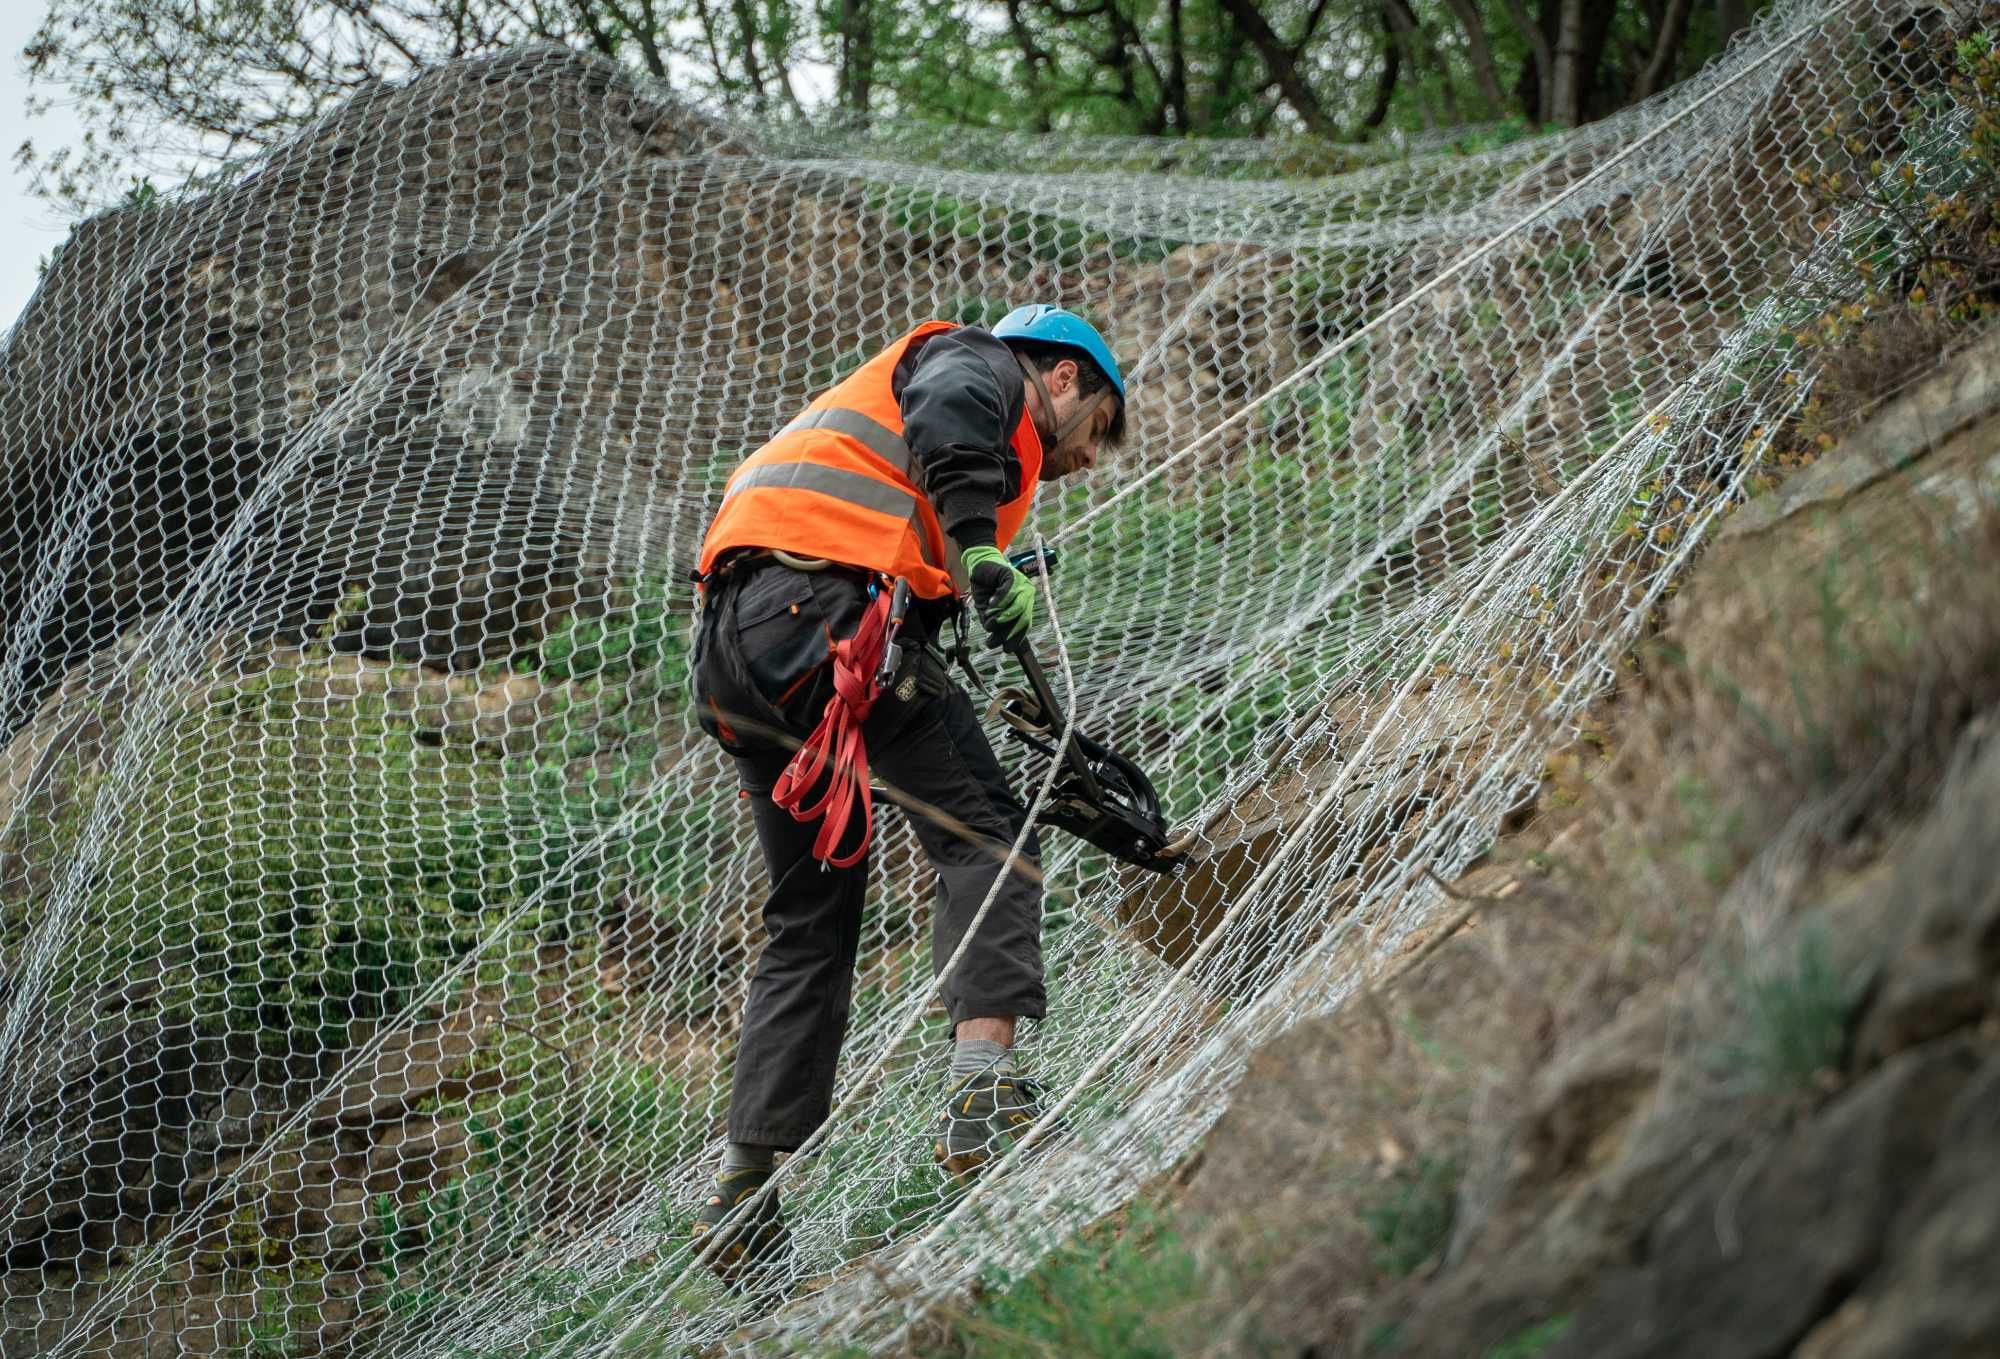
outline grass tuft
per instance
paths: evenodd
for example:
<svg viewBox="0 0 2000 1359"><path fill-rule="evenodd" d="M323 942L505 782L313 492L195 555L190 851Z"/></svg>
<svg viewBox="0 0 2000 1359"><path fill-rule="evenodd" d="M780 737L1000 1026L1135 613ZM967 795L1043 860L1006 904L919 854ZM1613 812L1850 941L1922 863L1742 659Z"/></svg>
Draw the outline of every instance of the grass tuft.
<svg viewBox="0 0 2000 1359"><path fill-rule="evenodd" d="M1486 1359L1536 1359L1567 1332L1572 1322L1572 1315L1563 1313L1526 1328L1496 1345L1487 1352Z"/></svg>
<svg viewBox="0 0 2000 1359"><path fill-rule="evenodd" d="M1838 1068L1845 1050L1849 1022L1865 988L1864 976L1840 968L1831 960L1823 929L1808 926L1797 934L1793 954L1770 969L1746 977L1743 987L1740 1036L1725 1052L1726 1066L1768 1091L1779 1094L1811 1087L1825 1071Z"/></svg>
<svg viewBox="0 0 2000 1359"><path fill-rule="evenodd" d="M1194 1292L1197 1272L1193 1255L1167 1210L1142 1201L1131 1208L1115 1230L1088 1234L1048 1255L1031 1273L1010 1285L991 1290L970 1310L952 1318L948 1338L937 1354L981 1359L1045 1359L1053 1355L1113 1355L1128 1359L1166 1359L1174 1353L1172 1320Z"/></svg>
<svg viewBox="0 0 2000 1359"><path fill-rule="evenodd" d="M1361 1210L1360 1216L1376 1242L1375 1264L1388 1275L1410 1275L1437 1256L1448 1241L1455 1218L1456 1198L1462 1171L1454 1161L1425 1157L1418 1160L1413 1171L1399 1178L1379 1203Z"/></svg>

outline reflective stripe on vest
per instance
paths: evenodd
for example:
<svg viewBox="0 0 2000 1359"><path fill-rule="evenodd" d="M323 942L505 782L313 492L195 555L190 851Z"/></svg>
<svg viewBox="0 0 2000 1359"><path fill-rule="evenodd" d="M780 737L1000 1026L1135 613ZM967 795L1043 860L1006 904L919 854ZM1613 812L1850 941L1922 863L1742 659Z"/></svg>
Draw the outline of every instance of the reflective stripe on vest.
<svg viewBox="0 0 2000 1359"><path fill-rule="evenodd" d="M925 562L934 567L941 566L923 530L917 498L897 486L865 474L805 461L747 466L730 483L724 495L724 505L740 493L753 489L801 489L827 495L868 510L909 520L917 536L919 550ZM861 420L869 419L852 412L829 412L849 415ZM878 424L874 427L885 435L890 433Z"/></svg>
<svg viewBox="0 0 2000 1359"><path fill-rule="evenodd" d="M702 543L698 567L711 572L726 553L739 548L771 548L834 561L908 579L919 597L935 599L966 591L959 554L918 485L917 464L902 433L902 414L892 388L894 368L915 340L957 328L952 322L926 322L903 336L831 388L745 460L732 477ZM1041 441L1025 408L1006 442L1021 468L1021 487L1015 497L995 507L996 542L1003 550L1028 514L1042 463Z"/></svg>
<svg viewBox="0 0 2000 1359"><path fill-rule="evenodd" d="M846 408L833 407L807 411L784 427L776 438L806 429L823 428L851 436L906 477L910 474L912 461L910 451L901 436L864 413Z"/></svg>

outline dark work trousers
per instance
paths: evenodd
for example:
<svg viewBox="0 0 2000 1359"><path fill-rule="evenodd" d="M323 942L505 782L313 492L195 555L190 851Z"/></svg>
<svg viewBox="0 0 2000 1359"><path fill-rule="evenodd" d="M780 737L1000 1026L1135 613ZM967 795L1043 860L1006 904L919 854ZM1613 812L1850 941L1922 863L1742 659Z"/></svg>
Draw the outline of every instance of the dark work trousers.
<svg viewBox="0 0 2000 1359"><path fill-rule="evenodd" d="M866 576L839 568L810 574L769 562L738 568L710 586L693 663L694 701L703 725L734 757L771 882L762 910L767 939L751 981L735 1066L728 1129L731 1140L785 1150L798 1147L830 1112L835 1071L846 1030L869 872L868 856L846 869L826 867L810 853L820 822L798 822L769 796L794 751L818 723L831 693L830 641L852 635L869 601ZM873 781L901 805L938 879L931 941L934 968L950 957L988 894L1025 817L964 692L953 683L935 647L909 644L896 681L880 695L862 729ZM1045 1015L1038 843L1032 834L941 995L951 1018ZM922 639L915 613L905 625L905 640ZM856 816L840 849L850 850L860 825ZM876 800L877 822L889 810Z"/></svg>

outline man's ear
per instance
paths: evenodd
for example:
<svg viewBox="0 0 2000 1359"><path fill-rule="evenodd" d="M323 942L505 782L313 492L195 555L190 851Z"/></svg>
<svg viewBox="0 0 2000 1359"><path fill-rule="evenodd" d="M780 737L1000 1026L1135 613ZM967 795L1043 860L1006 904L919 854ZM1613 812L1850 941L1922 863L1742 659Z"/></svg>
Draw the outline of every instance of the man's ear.
<svg viewBox="0 0 2000 1359"><path fill-rule="evenodd" d="M1050 375L1052 380L1050 384L1052 395L1057 395L1074 389L1080 375L1079 366L1075 360L1065 359L1059 361Z"/></svg>

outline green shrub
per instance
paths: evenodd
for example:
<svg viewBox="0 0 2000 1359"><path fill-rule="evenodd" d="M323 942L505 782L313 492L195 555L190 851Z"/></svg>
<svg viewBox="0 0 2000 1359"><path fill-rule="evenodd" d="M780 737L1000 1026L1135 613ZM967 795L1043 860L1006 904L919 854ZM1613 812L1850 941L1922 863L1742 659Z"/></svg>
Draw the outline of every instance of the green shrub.
<svg viewBox="0 0 2000 1359"><path fill-rule="evenodd" d="M1739 1039L1725 1051L1725 1066L1749 1077L1758 1087L1777 1093L1809 1088L1821 1073L1838 1067L1846 1047L1848 1023L1866 987L1862 973L1842 970L1830 959L1825 931L1814 925L1799 930L1791 956L1774 967L1745 977L1742 990Z"/></svg>
<svg viewBox="0 0 2000 1359"><path fill-rule="evenodd" d="M1385 456L1363 472L1333 455L1346 440L1353 373L1340 368L1294 394L1267 425L1265 438L1235 461L1204 474L1198 497L1166 477L1141 485L1060 544L1065 557L1054 586L1069 603L1064 613L1067 644L1081 671L1112 664L1151 636L1176 634L1188 625L1187 589L1209 592L1229 602L1221 616L1247 619L1263 614L1274 626L1296 613L1300 589L1372 540L1368 537L1382 494L1414 494L1430 476L1415 448ZM1113 744L1163 753L1147 765L1171 822L1220 792L1225 771L1243 762L1317 683L1338 669L1365 670L1353 654L1364 614L1371 614L1394 577L1386 559L1361 573L1342 597L1328 602L1311 627L1281 640L1246 624L1240 633L1253 647L1219 662L1163 676L1144 704L1128 712ZM1288 504L1295 530L1252 543L1241 541L1239 527L1265 518L1272 503ZM1134 552L1153 565L1155 587L1102 594L1103 582L1130 576ZM1094 496L1088 487L1062 488L1061 519L1071 520L1088 510ZM1100 597L1079 608L1067 582L1081 579L1100 589Z"/></svg>
<svg viewBox="0 0 2000 1359"><path fill-rule="evenodd" d="M630 607L611 617L564 621L550 635L540 672L575 704L594 704L590 723L561 724L547 756L494 757L477 746L438 741L380 694L336 696L319 657L210 687L196 706L169 718L144 766L121 776L122 805L105 838L82 902L85 943L53 979L59 1004L80 993L137 983L166 1022L191 1024L201 1033L255 1033L266 1052L296 1055L346 1043L350 1023L400 1012L482 942L511 957L532 941L565 938L580 905L592 912L615 891L668 892L692 911L705 882L678 880L682 864L706 874L707 859L687 851L699 814L678 808L601 843L602 832L649 785L662 723L676 706L687 650L660 586L641 584ZM81 774L72 816L55 827L51 863L70 861L107 776ZM10 952L26 934L28 908L16 903L4 924Z"/></svg>
<svg viewBox="0 0 2000 1359"><path fill-rule="evenodd" d="M640 1190L698 1146L709 1121L689 1115L682 1084L656 1067L602 1050L580 1071L524 1035L512 1034L498 1048L475 1059L484 1068L497 1068L506 1091L477 1098L466 1120L469 1153L462 1175L405 1204L384 1193L372 1201L367 1230L369 1253L383 1280L370 1302L410 1321L469 1305L485 1290L507 1283L560 1303L571 1320L594 1313L611 1286L591 1291L561 1268L520 1265L534 1257L542 1237L559 1242L565 1221ZM685 1225L671 1208L647 1227L666 1248L679 1240ZM605 1017L593 1015L571 1027L581 1030Z"/></svg>
<svg viewBox="0 0 2000 1359"><path fill-rule="evenodd" d="M589 680L602 684L626 684L636 680L654 686L647 692L678 692L677 678L685 675L687 656L684 620L670 610L670 587L659 577L643 577L633 588L630 606L595 616L566 615L551 626L537 648L536 667L545 678L563 682Z"/></svg>
<svg viewBox="0 0 2000 1359"><path fill-rule="evenodd" d="M1573 1320L1571 1314L1563 1313L1526 1328L1491 1348L1485 1359L1535 1359L1566 1334Z"/></svg>
<svg viewBox="0 0 2000 1359"><path fill-rule="evenodd" d="M478 942L519 861L502 847L467 838L466 819L499 794L493 775L469 750L428 745L377 696L328 701L322 680L279 667L210 694L204 706L173 719L153 759L140 771L85 903L92 946L58 985L87 988L140 981L165 1019L212 1033L255 1033L266 1050L286 1055L345 1043L349 1023L398 1011Z"/></svg>
<svg viewBox="0 0 2000 1359"><path fill-rule="evenodd" d="M1174 1317L1187 1302L1198 1277L1191 1248L1182 1240L1169 1213L1143 1201L1133 1206L1114 1232L1098 1240L1089 1235L1050 1253L1029 1275L1009 1285L989 1280L983 1299L955 1319L944 1353L990 1359L1043 1359L1050 1354L1120 1356L1124 1359L1166 1359L1176 1350L1171 1340Z"/></svg>
<svg viewBox="0 0 2000 1359"><path fill-rule="evenodd" d="M976 241L993 246L1007 245L1028 251L1034 258L1069 270L1109 259L1150 263L1164 258L1185 243L1167 238L1111 233L1089 224L1050 214L1025 211L1017 205L992 203L908 187L881 185L867 189L864 208L885 218L896 230L919 240L941 237Z"/></svg>
<svg viewBox="0 0 2000 1359"><path fill-rule="evenodd" d="M1449 149L1457 155L1472 156L1509 145L1522 140L1545 136L1561 131L1560 124L1550 122L1536 126L1518 113L1499 121L1474 128L1449 142Z"/></svg>
<svg viewBox="0 0 2000 1359"><path fill-rule="evenodd" d="M1423 1157L1407 1172L1398 1178L1379 1202L1361 1210L1359 1216L1376 1241L1375 1262L1386 1274L1409 1275L1436 1257L1446 1245L1453 1225L1460 1170L1454 1161Z"/></svg>

